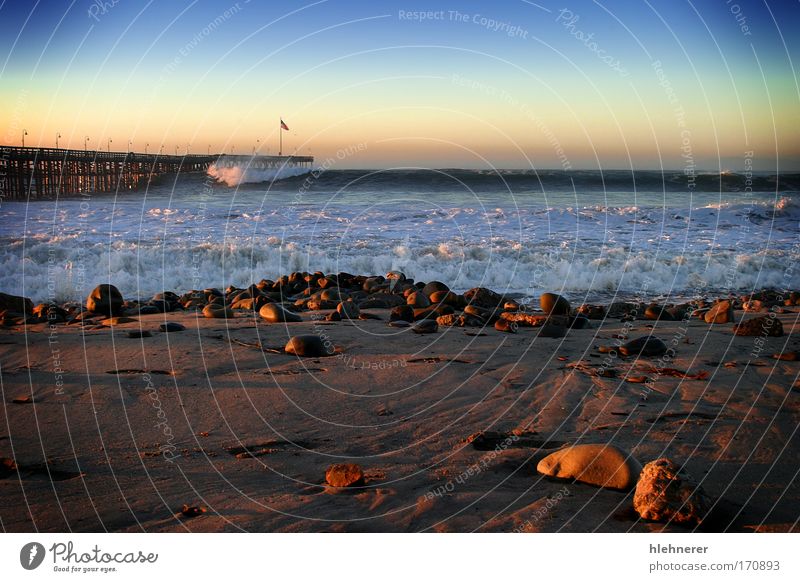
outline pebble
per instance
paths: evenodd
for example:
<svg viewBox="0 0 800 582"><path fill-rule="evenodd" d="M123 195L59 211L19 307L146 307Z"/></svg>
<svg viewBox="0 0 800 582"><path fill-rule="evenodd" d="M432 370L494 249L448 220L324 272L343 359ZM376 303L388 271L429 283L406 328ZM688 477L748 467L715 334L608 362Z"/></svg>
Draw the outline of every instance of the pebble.
<svg viewBox="0 0 800 582"><path fill-rule="evenodd" d="M364 474L362 468L356 464L349 463L347 464L333 464L327 470L325 475L326 481L331 487L345 487L360 486L364 484Z"/></svg>

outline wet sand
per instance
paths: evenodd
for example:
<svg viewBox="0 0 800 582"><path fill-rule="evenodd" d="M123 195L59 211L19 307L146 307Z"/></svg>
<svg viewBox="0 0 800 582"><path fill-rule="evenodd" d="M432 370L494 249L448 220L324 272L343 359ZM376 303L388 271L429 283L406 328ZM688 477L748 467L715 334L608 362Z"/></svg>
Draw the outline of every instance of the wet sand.
<svg viewBox="0 0 800 582"><path fill-rule="evenodd" d="M756 338L734 336L731 324L710 326L699 319L683 322L608 319L560 338L538 337L538 329L521 327L514 335L490 327L440 327L438 333L421 335L388 326L389 309L368 309L381 319L319 323L306 311L301 323L269 324L252 312L238 310L235 319L206 319L191 311L135 316L133 322L113 326L28 324L0 330L3 417L0 421L0 456L14 459L19 468L0 477L0 516L4 531L161 531L360 532L477 531L606 532L687 531L686 527L641 521L631 507L633 494L543 477L535 471L539 459L569 443L612 443L644 463L665 456L685 466L716 503L713 515L699 528L706 531L797 531L800 499L800 410L799 361L775 360L771 354L799 350L797 313L779 314L786 336L764 338L761 354L753 355ZM654 330L661 339L680 338L671 373L656 367L658 358L608 358L596 349L624 331L633 339ZM331 357L301 358L280 352L289 337L305 333L328 338L339 350ZM359 463L366 477L363 487L335 489L325 485L325 470L333 463ZM184 324L186 331L163 334L157 329L165 320ZM179 513L184 504L206 510L193 518ZM149 330L153 336L132 340L129 330ZM736 319L753 317L737 310Z"/></svg>

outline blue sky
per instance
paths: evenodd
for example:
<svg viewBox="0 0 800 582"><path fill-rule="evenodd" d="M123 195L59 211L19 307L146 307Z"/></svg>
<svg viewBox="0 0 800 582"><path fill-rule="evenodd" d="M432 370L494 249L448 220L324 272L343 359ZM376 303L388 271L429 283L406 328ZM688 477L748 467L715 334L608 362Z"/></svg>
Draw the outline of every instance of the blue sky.
<svg viewBox="0 0 800 582"><path fill-rule="evenodd" d="M287 2L48 2L4 1L0 7L0 100L0 130L5 142L17 143L24 128L29 144L50 145L58 132L63 146L82 147L86 136L98 147L109 139L121 149L129 139L137 150L146 144L218 151L276 148L276 119L282 115L293 130L284 136L291 149L325 157L358 142L368 145L348 166L422 165L528 167L558 167L564 151L572 167L683 167L682 146L688 129L693 160L702 168L738 168L745 151L754 150L758 169L800 168L800 97L794 63L800 62L796 32L800 19L800 4L793 2L537 2ZM415 17L416 12L430 12L425 21ZM681 126L675 108L684 112Z"/></svg>

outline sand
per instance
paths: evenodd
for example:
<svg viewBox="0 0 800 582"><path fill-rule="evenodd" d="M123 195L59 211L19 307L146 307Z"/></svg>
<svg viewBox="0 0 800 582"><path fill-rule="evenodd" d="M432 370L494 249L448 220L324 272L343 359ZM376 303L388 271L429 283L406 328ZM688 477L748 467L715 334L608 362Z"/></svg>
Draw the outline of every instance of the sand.
<svg viewBox="0 0 800 582"><path fill-rule="evenodd" d="M20 470L0 478L0 517L3 531L158 531L559 532L687 531L681 526L641 521L631 507L633 494L544 477L535 471L539 460L568 443L610 443L633 454L642 464L664 456L683 464L716 502L714 514L700 527L706 531L797 531L800 501L800 412L799 361L772 360L771 354L799 349L797 313L780 314L786 336L763 338L733 336L731 324L712 326L693 318L684 337L683 322L606 320L556 339L538 338L536 329L521 328L516 335L480 328L440 328L437 334L421 335L388 326L388 310L370 309L382 319L315 323L307 311L301 323L270 324L243 310L233 319L205 319L187 311L136 317L134 322L103 328L39 324L0 329L0 357L3 409L0 431L0 456L14 458ZM682 378L652 370L658 358L615 360L607 366L597 346L614 344L613 336L628 328L631 338L653 331L668 343L676 337L677 357L668 366L700 377ZM318 333L339 348L335 356L303 359L280 352L290 336ZM325 471L333 463L358 463L366 474L363 488L334 489L325 484ZM186 331L166 334L157 330L165 320L185 324ZM184 503L207 510L191 518L180 513ZM152 337L128 339L131 329L152 331ZM650 378L651 384L628 382L625 376ZM753 355L756 340L763 342L761 354ZM28 394L35 402L12 402Z"/></svg>

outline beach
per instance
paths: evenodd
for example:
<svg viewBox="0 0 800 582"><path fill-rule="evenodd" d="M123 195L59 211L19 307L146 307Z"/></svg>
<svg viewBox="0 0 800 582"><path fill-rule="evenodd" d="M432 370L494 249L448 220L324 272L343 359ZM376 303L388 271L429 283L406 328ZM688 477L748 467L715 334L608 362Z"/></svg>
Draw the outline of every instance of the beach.
<svg viewBox="0 0 800 582"><path fill-rule="evenodd" d="M383 277L342 280L329 275L324 283L309 274L310 285L281 304L303 321L269 323L254 307L231 309L236 290L195 293L195 303L178 307L177 295L161 297L164 314L130 300L108 313L87 313L76 303L20 317L7 310L0 333L0 358L4 415L0 424L0 457L13 460L0 479L0 514L4 531L221 532L535 532L798 531L800 443L798 310L792 299L732 303L733 321L779 321L784 334L734 335L734 322L709 324L701 317L712 303L675 306L674 316L651 319L644 315L648 302L581 311L573 304L567 317L550 314L556 334L536 301L523 305L482 292L436 296L458 317L469 304L487 318L444 319L426 314L403 327L396 308L425 298L407 298L423 284ZM550 454L580 444L612 445L642 464L667 457L688 472L710 500L700 523L643 520L633 507L634 489L618 490L541 474L536 465ZM645 335L659 337L670 350L660 356L623 356L618 347ZM325 479L330 465L357 463L364 477L350 487L332 487ZM292 336L318 337L330 354L306 357L284 352ZM331 316L340 303L318 299L325 288L339 290L341 301L361 305L347 317ZM517 333L500 332L490 321L510 317L502 313L519 313ZM432 333L414 332L423 319L440 321ZM274 287L264 285L262 303L276 304ZM227 317L204 317L202 308L227 309ZM160 332L167 321L185 330ZM304 274L295 275L293 292Z"/></svg>

